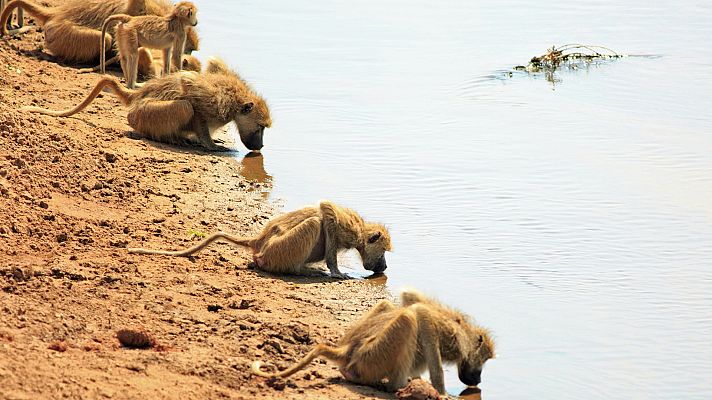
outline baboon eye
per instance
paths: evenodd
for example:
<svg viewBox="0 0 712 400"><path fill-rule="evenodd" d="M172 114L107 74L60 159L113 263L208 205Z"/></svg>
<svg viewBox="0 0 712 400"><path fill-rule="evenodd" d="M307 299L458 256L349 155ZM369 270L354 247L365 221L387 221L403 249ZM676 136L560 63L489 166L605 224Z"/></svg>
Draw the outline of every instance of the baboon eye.
<svg viewBox="0 0 712 400"><path fill-rule="evenodd" d="M483 336L479 336L479 342L480 344L483 343Z"/></svg>
<svg viewBox="0 0 712 400"><path fill-rule="evenodd" d="M252 102L248 102L242 106L241 111L242 114L247 114L251 112L253 108L254 104Z"/></svg>
<svg viewBox="0 0 712 400"><path fill-rule="evenodd" d="M371 244L376 242L381 237L381 233L379 232L375 234L374 234L369 238L368 243Z"/></svg>

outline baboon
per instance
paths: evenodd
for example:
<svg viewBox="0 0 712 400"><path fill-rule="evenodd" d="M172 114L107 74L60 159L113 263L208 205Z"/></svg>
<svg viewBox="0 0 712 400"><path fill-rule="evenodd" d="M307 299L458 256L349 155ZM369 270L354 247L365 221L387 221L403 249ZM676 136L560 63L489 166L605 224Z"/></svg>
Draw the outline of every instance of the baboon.
<svg viewBox="0 0 712 400"><path fill-rule="evenodd" d="M316 207L307 207L284 214L273 219L265 226L260 234L254 237L237 237L220 232L213 234L195 246L182 251L168 251L134 248L127 250L131 253L146 254L158 254L176 256L188 256L202 249L215 240L222 239L252 249L255 267L272 273L300 275L316 274L320 272L304 267L309 263L325 260L332 277L341 278L346 277L338 270L337 255L338 250L356 248L361 257L365 269L379 274L387 268L384 252L391 250L391 241L388 231L382 224L366 222L353 210L339 206L328 201L323 201Z"/></svg>
<svg viewBox="0 0 712 400"><path fill-rule="evenodd" d="M21 8L34 17L38 25L43 26L45 35L44 46L55 56L67 62L80 63L88 62L99 59L101 34L100 30L105 19L115 14L142 15L146 14L163 16L171 12L173 7L171 2L167 0L68 0L55 7L44 7L31 0L14 0L9 2L0 15L0 30L3 36L9 33L19 33L15 31L8 32L7 25L10 16L15 9ZM193 32L189 32L186 52L197 49L197 35ZM106 36L107 46L111 46L112 39Z"/></svg>
<svg viewBox="0 0 712 400"><path fill-rule="evenodd" d="M148 80L162 76L162 72L164 67L162 51L151 50L144 48L139 48L138 67L138 73L144 80ZM202 69L202 64L196 57L189 55L187 50L183 53L182 70L200 72ZM78 69L77 73L89 73L101 71L101 64L94 67ZM119 61L119 54L104 62L106 67ZM178 69L171 62L171 73ZM186 45L191 41L187 40ZM190 32L195 32L191 30Z"/></svg>
<svg viewBox="0 0 712 400"><path fill-rule="evenodd" d="M140 16L134 17L124 14L113 15L106 19L102 27L102 38L106 33L107 27L111 22L120 21L115 31L115 37L119 53L120 61L127 85L132 90L135 86L138 73L139 53L139 47L158 49L163 49L164 74L169 74L171 69L171 61L178 69L182 69L182 59L186 38L186 28L197 25L197 10L193 3L187 2L179 2L171 13L165 17L151 16ZM101 40L100 62L101 70L105 74L105 40Z"/></svg>
<svg viewBox="0 0 712 400"><path fill-rule="evenodd" d="M99 94L105 86L116 95L124 105L129 106L128 124L138 132L151 139L162 142L178 144L184 144L196 141L208 150L219 151L229 150L221 146L216 145L211 136L212 131L231 122L235 122L242 142L249 150L259 151L263 146L264 129L272 126L268 107L264 99L253 91L237 73L229 69L222 60L211 58L204 73L184 71L148 81L141 88L134 90L123 88L115 78L107 77L100 80L82 103L72 109L61 111L54 111L36 107L24 107L20 110L56 116L68 116L78 113L89 105Z"/></svg>
<svg viewBox="0 0 712 400"><path fill-rule="evenodd" d="M481 382L481 371L486 361L495 356L495 343L487 329L473 324L467 316L415 291L409 291L402 294L400 308L386 300L382 301L362 317L349 329L336 346L319 344L298 363L279 373L266 373L261 369L262 363L256 360L252 365L252 373L264 377L287 377L306 367L312 360L320 356L337 363L343 376L351 382L377 387L390 391L394 391L406 385L409 378L418 377L427 369L432 383L439 393L445 394L442 361L457 364L459 379L467 385L474 386Z"/></svg>

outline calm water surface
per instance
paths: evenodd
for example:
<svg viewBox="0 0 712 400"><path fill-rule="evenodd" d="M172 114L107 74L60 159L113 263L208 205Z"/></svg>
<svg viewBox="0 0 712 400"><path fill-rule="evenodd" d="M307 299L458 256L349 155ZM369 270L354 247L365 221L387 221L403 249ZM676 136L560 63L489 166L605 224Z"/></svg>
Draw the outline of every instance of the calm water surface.
<svg viewBox="0 0 712 400"><path fill-rule="evenodd" d="M489 399L593 399L712 399L712 95L712 3L708 1L472 1L261 1L219 2L203 0L201 11L202 57L219 53L268 98L275 126L267 132L264 158L249 159L246 174L275 182L271 197L291 209L328 198L360 210L366 217L389 224L396 251L389 255L388 285L395 291L404 286L414 286L466 311L497 334L499 357L486 365L481 397ZM540 77L503 73L553 45L573 42L604 45L625 53L660 57L633 57L579 71L558 73L552 82ZM463 389L451 367L446 384L453 394ZM354 260L343 269L356 277L363 273Z"/></svg>

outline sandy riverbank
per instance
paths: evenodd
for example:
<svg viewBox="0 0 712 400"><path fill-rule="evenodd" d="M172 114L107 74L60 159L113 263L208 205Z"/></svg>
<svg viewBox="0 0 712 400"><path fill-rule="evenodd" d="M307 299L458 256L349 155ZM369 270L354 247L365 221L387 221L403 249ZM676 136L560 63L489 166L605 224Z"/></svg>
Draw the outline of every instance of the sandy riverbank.
<svg viewBox="0 0 712 400"><path fill-rule="evenodd" d="M208 233L219 229L245 235L256 232L275 211L259 192L269 189L269 182L254 182L241 175L241 164L230 155L215 155L164 145L136 138L126 123L126 112L114 97L104 93L89 109L71 118L57 118L16 112L21 105L36 105L59 109L79 103L99 77L95 74L78 75L74 67L60 65L42 52L42 32L32 32L18 38L0 39L0 315L0 399L71 398L389 398L387 394L344 383L332 365L317 363L287 381L272 383L249 375L249 363L257 358L285 365L304 355L314 343L334 341L356 315L386 295L380 282L283 279L245 269L250 254L242 249L219 243L192 259L127 255L125 246L185 246L195 240L188 231ZM120 347L115 336L117 329L140 327L154 335L162 350L128 350Z"/></svg>

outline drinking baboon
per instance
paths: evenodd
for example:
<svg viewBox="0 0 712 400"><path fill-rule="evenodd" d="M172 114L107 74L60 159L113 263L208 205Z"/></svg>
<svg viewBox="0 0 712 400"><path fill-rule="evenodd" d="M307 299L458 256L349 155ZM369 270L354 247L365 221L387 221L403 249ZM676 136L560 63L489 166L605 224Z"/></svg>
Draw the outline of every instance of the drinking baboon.
<svg viewBox="0 0 712 400"><path fill-rule="evenodd" d="M68 0L55 7L45 7L32 0L13 0L8 3L0 16L0 29L3 35L9 34L6 26L12 12L17 8L21 8L34 17L38 24L44 28L45 39L44 44L45 48L55 56L68 62L82 63L99 59L102 22L110 16L116 14L141 15L156 15L163 16L171 12L173 5L169 0ZM185 48L187 53L198 48L197 36L194 31L188 33L188 43ZM110 35L105 38L107 47L111 47L112 39Z"/></svg>
<svg viewBox="0 0 712 400"><path fill-rule="evenodd" d="M254 263L257 268L274 273L299 275L314 274L320 272L304 267L309 263L325 260L332 277L344 277L338 269L337 254L338 250L355 248L360 255L365 269L378 273L383 272L387 267L384 253L391 250L391 243L388 231L382 224L366 222L354 211L324 200L316 207L307 207L284 214L273 219L263 228L261 233L254 237L237 237L221 232L213 234L195 246L182 251L170 251L135 248L129 249L129 253L181 256L188 256L202 249L214 241L220 239L251 248L253 252Z"/></svg>
<svg viewBox="0 0 712 400"><path fill-rule="evenodd" d="M138 74L139 54L139 47L163 50L164 73L168 74L171 70L171 61L178 69L182 69L182 60L186 39L186 28L197 25L197 10L194 4L190 2L179 2L170 14L164 17L150 15L133 17L126 14L112 15L104 21L102 28L102 38L106 33L107 26L114 21L120 21L115 30L115 37L120 59L126 82L128 88L134 88ZM103 74L105 70L105 41L101 40L101 58L100 65Z"/></svg>
<svg viewBox="0 0 712 400"><path fill-rule="evenodd" d="M185 71L151 80L137 90L124 89L115 78L102 78L82 103L72 109L60 111L54 111L37 107L23 107L21 110L56 116L68 116L78 113L89 105L105 87L109 88L123 103L129 107L128 122L135 130L153 140L170 143L198 143L209 150L229 150L221 146L216 145L211 136L211 132L231 122L236 123L242 143L250 150L260 150L263 146L264 129L272 125L268 106L262 97L255 93L237 73L229 69L221 60L214 58L209 60L205 73L189 72Z"/></svg>
<svg viewBox="0 0 712 400"><path fill-rule="evenodd" d="M312 360L320 356L337 363L343 376L351 382L384 388L388 391L394 391L406 385L409 378L418 377L427 369L432 383L439 393L445 393L442 361L457 364L459 378L464 383L472 386L480 384L483 364L495 355L495 344L488 330L472 323L467 316L417 292L409 291L402 294L400 308L384 299L354 324L335 346L319 344L296 364L281 372L267 373L261 370L262 363L257 361L252 364L253 374L265 377L287 377L306 367Z"/></svg>

